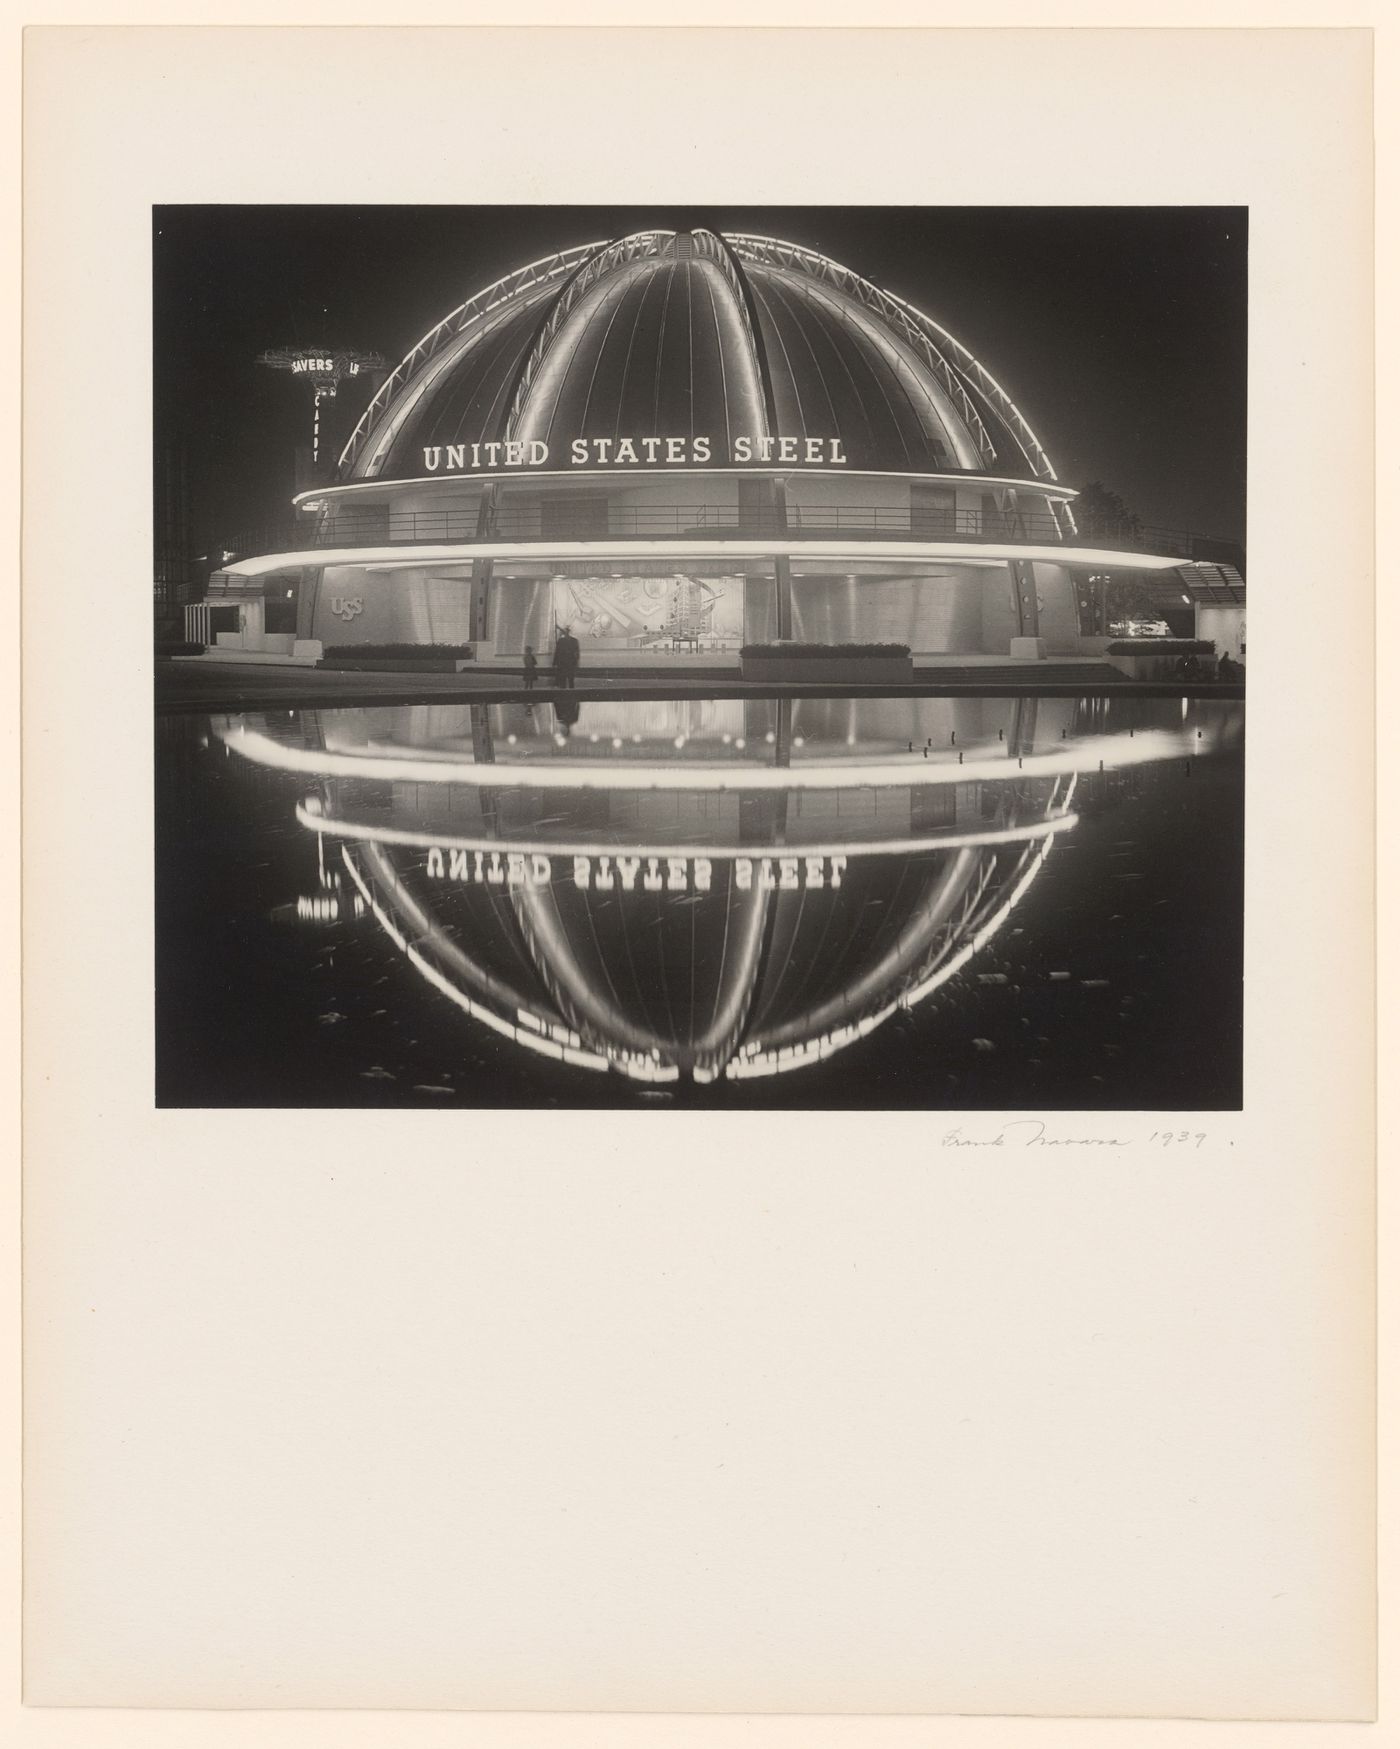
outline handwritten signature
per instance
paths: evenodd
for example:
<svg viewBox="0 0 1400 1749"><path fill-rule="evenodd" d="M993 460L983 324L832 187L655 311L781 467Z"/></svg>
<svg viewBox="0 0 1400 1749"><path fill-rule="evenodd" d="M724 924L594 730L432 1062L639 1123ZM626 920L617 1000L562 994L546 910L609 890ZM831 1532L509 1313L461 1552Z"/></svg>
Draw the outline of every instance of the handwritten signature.
<svg viewBox="0 0 1400 1749"><path fill-rule="evenodd" d="M1206 1140L1209 1132L1154 1130L1145 1138L1140 1135L1132 1137L1054 1133L1042 1119L1009 1120L991 1133L980 1135L967 1135L959 1125L944 1133L939 1144L943 1147L1045 1147L1130 1148L1140 1142L1163 1147L1200 1147Z"/></svg>

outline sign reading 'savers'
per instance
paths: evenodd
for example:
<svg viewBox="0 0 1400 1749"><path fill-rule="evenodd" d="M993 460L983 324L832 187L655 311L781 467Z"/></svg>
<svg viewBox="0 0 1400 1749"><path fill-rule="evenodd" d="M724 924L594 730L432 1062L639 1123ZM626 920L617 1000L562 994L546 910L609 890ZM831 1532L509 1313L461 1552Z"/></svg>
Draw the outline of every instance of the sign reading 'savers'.
<svg viewBox="0 0 1400 1749"><path fill-rule="evenodd" d="M717 460L711 437L701 435L691 437L575 438L568 444L567 465L574 467L607 467L708 465ZM547 467L552 455L549 443L539 440L503 440L462 444L425 446L422 451L425 472L468 471ZM846 465L841 438L741 435L732 439L727 460L732 464L789 464L805 466Z"/></svg>

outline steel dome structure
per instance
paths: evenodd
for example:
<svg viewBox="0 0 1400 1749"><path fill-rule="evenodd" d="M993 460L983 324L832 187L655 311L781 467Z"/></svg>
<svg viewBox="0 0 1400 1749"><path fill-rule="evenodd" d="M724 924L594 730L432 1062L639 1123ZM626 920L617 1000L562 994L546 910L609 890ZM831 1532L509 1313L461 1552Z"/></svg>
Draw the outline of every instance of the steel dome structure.
<svg viewBox="0 0 1400 1749"><path fill-rule="evenodd" d="M410 478L421 472L420 452L434 446L545 439L557 453L576 439L716 435L715 465L731 455L734 435L838 439L850 466L879 471L1011 471L1054 482L1054 469L1033 431L989 370L931 318L830 258L780 239L700 232L648 231L548 257L482 290L420 339L371 401L340 457L339 481Z"/></svg>
<svg viewBox="0 0 1400 1749"><path fill-rule="evenodd" d="M929 314L839 262L793 241L700 229L648 230L560 251L526 265L468 297L423 336L380 385L324 483L299 495L290 539L214 575L205 609L238 600L245 648L271 649L258 601L275 597L285 653L369 644L453 646L479 663L513 668L569 630L581 641L583 667L667 670L687 661L737 671L743 647L784 642L897 644L916 661L970 655L1031 660L1101 654L1107 642L1109 574L1165 572L1221 553L1135 531L1081 533L1074 515L1075 488L1061 481L1042 441L994 372Z"/></svg>

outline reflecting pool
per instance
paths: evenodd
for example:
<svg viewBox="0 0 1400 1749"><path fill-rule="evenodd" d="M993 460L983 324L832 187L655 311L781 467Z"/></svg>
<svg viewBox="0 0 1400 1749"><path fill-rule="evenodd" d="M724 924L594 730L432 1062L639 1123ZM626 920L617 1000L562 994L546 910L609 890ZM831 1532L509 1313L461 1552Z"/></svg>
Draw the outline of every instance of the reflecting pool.
<svg viewBox="0 0 1400 1749"><path fill-rule="evenodd" d="M1240 1105L1244 706L1241 701L1110 696L458 702L157 719L157 1097L162 1104L221 1106L581 1106L649 1104L986 1109L1228 1109Z"/></svg>

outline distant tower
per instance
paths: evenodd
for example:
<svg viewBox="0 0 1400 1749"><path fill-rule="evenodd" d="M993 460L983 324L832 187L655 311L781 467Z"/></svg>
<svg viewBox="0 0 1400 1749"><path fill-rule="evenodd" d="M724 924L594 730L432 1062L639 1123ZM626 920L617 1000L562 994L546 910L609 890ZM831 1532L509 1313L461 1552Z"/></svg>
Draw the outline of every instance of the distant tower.
<svg viewBox="0 0 1400 1749"><path fill-rule="evenodd" d="M340 383L344 380L387 368L387 360L380 354L349 350L312 347L281 347L260 353L257 362L276 369L287 371L310 383L314 391L313 404L312 459L313 468L319 464L321 401L335 397Z"/></svg>

